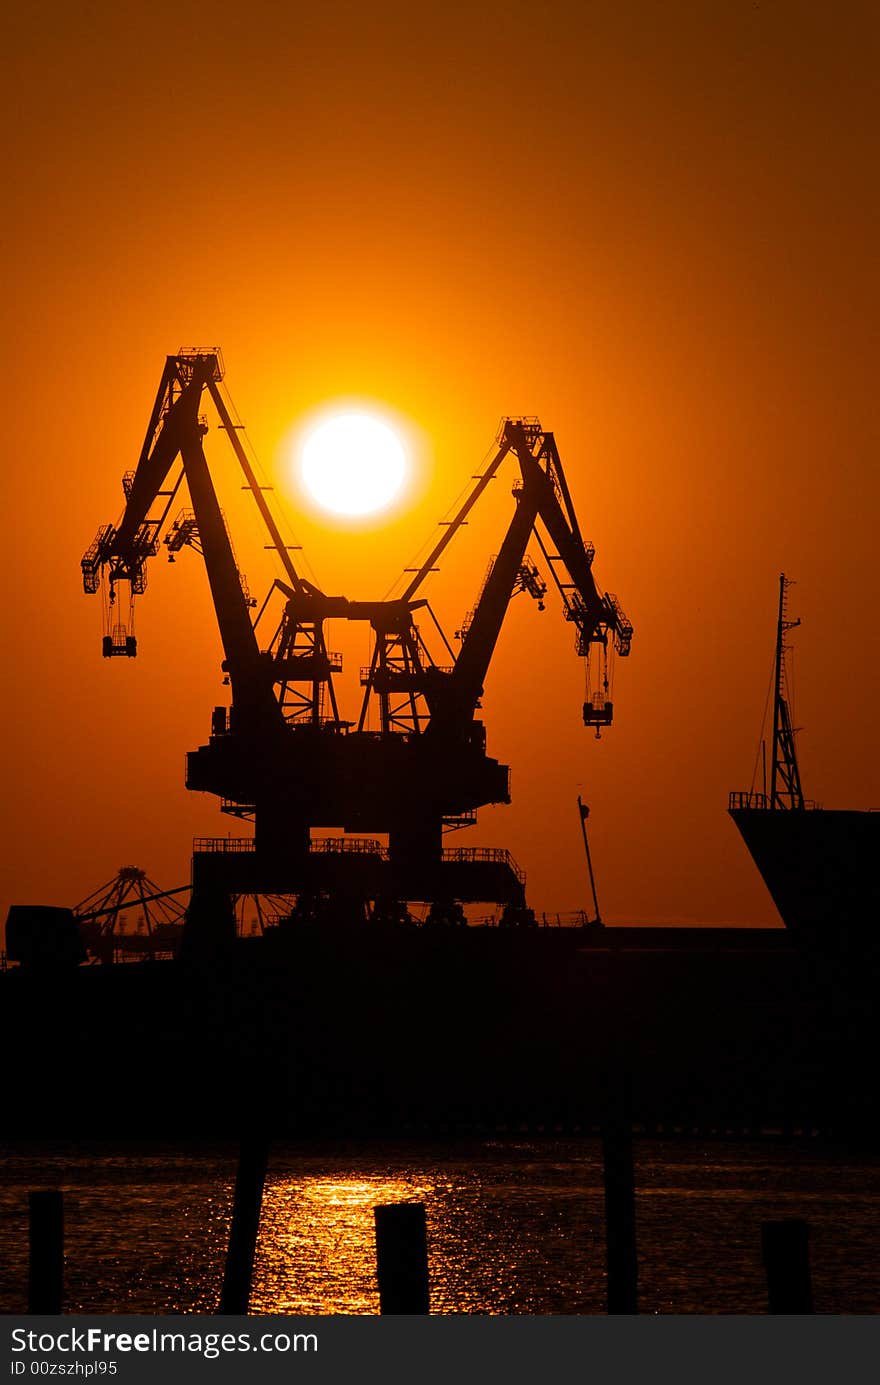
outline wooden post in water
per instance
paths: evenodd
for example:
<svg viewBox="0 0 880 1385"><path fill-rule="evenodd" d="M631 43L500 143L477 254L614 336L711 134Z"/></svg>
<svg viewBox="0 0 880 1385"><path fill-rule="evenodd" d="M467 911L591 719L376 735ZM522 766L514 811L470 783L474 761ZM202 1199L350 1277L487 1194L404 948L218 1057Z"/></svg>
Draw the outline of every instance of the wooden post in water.
<svg viewBox="0 0 880 1385"><path fill-rule="evenodd" d="M59 1189L29 1192L29 1255L28 1314L57 1315L63 1312L63 1193Z"/></svg>
<svg viewBox="0 0 880 1385"><path fill-rule="evenodd" d="M611 1314L638 1314L638 1285L635 1209L635 1189L631 1123L618 1111L610 1114L603 1126L602 1134L605 1198L607 1263L607 1313Z"/></svg>
<svg viewBox="0 0 880 1385"><path fill-rule="evenodd" d="M608 984L610 993L619 997L610 1019L606 1065L605 1111L602 1126L602 1146L605 1196L607 1287L607 1311L609 1315L634 1315L638 1313L638 1285L635 1204L635 1185L632 1138L632 1058L629 1047L625 1010L620 1003L624 984L618 958L609 956Z"/></svg>
<svg viewBox="0 0 880 1385"><path fill-rule="evenodd" d="M242 1139L236 1181L227 1257L219 1310L219 1314L246 1315L248 1311L263 1192L268 1158L268 1140L266 1136L250 1134Z"/></svg>
<svg viewBox="0 0 880 1385"><path fill-rule="evenodd" d="M380 1301L380 1315L429 1314L429 1287L425 1207L423 1203L397 1203L375 1206L374 1213L376 1232L377 1273Z"/></svg>
<svg viewBox="0 0 880 1385"><path fill-rule="evenodd" d="M768 1313L773 1314L794 1315L813 1314L813 1309L809 1252L809 1223L799 1219L789 1219L761 1223L762 1256L767 1279L768 1299Z"/></svg>

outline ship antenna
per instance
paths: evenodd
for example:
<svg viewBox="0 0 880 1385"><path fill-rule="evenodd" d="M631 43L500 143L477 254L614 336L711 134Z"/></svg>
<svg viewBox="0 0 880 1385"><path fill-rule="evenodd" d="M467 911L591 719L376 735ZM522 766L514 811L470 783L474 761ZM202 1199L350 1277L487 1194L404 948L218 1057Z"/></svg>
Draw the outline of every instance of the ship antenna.
<svg viewBox="0 0 880 1385"><path fill-rule="evenodd" d="M766 738L762 736L761 745L762 775L762 791L765 801L767 793L767 776L766 753ZM765 707L765 718L766 716L766 705Z"/></svg>
<svg viewBox="0 0 880 1385"><path fill-rule="evenodd" d="M786 690L786 674L785 657L789 648L784 641L786 633L801 624L800 618L792 619L787 617L786 600L787 588L793 583L781 572L780 582L776 648L771 779L770 809L803 809L805 805L801 784L795 742Z"/></svg>

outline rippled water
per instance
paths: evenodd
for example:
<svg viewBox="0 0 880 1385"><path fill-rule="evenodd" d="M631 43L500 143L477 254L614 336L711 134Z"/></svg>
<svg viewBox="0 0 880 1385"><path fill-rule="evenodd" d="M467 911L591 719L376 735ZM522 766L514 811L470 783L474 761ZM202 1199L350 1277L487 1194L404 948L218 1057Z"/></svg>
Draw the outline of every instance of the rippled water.
<svg viewBox="0 0 880 1385"><path fill-rule="evenodd" d="M377 1313L373 1209L380 1202L423 1200L427 1211L432 1312L493 1314L587 1314L604 1312L604 1233L600 1151L596 1141L524 1141L272 1148L261 1221L252 1310L268 1314ZM767 1219L798 1216L810 1221L815 1311L873 1313L880 1308L880 1161L837 1156L810 1143L661 1142L647 1139L635 1142L641 1311L648 1313L759 1313L767 1310L760 1254L760 1223ZM63 1186L65 1193L67 1309L73 1312L209 1313L219 1301L237 1153L231 1146L70 1149L20 1146L0 1159L0 1311L21 1313L26 1306L27 1189Z"/></svg>

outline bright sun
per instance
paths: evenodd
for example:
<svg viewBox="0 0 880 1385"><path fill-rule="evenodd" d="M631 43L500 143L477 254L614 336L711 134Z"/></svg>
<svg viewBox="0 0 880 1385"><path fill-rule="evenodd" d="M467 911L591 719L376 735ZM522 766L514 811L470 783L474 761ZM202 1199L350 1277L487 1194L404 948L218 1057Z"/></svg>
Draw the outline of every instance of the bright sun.
<svg viewBox="0 0 880 1385"><path fill-rule="evenodd" d="M302 482L314 501L325 510L344 516L360 516L370 514L386 507L399 492L407 473L407 456L400 438L391 426L367 412L345 412L324 419L309 432L302 447L300 465Z"/></svg>

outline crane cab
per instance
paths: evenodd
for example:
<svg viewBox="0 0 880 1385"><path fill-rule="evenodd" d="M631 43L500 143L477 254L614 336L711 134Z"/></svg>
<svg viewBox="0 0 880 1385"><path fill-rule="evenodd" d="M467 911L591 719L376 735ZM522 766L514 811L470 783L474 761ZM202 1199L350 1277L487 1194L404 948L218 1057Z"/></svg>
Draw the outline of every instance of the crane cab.
<svg viewBox="0 0 880 1385"><path fill-rule="evenodd" d="M112 633L103 637L102 644L102 653L104 658L119 657L135 657L137 652L137 642L135 637L127 633L127 628L123 625L118 625L113 627Z"/></svg>
<svg viewBox="0 0 880 1385"><path fill-rule="evenodd" d="M604 693L597 693L583 703L583 720L585 726L599 728L612 725L613 717L613 703L605 697Z"/></svg>

